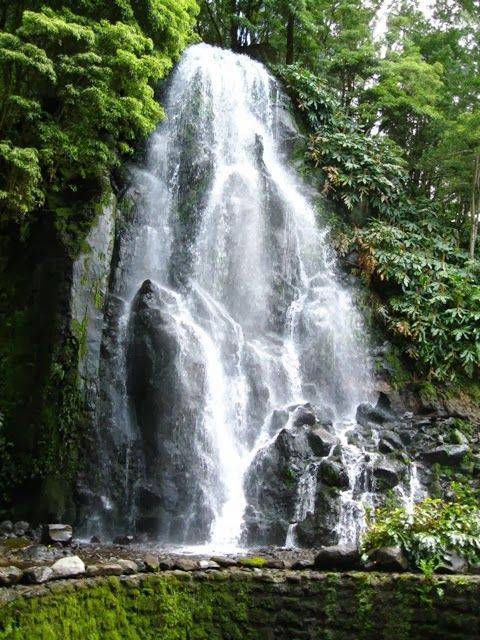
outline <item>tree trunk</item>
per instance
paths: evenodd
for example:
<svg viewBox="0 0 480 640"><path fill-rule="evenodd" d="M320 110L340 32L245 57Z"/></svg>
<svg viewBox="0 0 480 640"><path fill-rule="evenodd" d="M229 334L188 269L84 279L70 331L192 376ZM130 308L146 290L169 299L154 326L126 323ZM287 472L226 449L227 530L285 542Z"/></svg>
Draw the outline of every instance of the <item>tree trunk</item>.
<svg viewBox="0 0 480 640"><path fill-rule="evenodd" d="M474 168L472 189L471 208L470 214L471 216L470 250L469 251L470 259L473 260L475 256L475 249L480 219L480 155L476 155L474 162Z"/></svg>
<svg viewBox="0 0 480 640"><path fill-rule="evenodd" d="M290 9L288 14L287 29L287 36L286 59L286 64L290 65L294 63L294 37L295 17L293 12Z"/></svg>

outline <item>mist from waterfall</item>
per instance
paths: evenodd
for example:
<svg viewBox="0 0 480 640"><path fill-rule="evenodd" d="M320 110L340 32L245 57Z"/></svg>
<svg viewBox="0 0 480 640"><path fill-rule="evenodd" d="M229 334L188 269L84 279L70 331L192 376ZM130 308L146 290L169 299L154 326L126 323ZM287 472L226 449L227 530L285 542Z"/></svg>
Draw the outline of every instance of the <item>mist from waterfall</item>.
<svg viewBox="0 0 480 640"><path fill-rule="evenodd" d="M188 48L171 78L165 101L167 117L151 138L145 165L134 169L126 204L104 335L99 414L99 444L101 500L92 524L111 532L127 530L146 531L162 543L201 544L224 547L240 544L246 501L244 477L254 457L287 425L275 426L274 412L302 403L329 409L336 429L342 430L354 418L357 405L370 397L371 375L362 323L349 290L341 282L328 241L328 232L315 210L308 190L290 166L288 148L296 132L279 85L261 64L241 55L202 44ZM297 517L310 507L316 467L310 465L302 486L311 494L298 496Z"/></svg>

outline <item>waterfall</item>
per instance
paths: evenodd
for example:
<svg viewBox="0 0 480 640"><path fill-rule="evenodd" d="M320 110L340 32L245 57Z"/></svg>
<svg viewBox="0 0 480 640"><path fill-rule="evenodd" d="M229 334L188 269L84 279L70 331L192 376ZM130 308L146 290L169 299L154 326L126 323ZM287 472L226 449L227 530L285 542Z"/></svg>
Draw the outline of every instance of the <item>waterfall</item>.
<svg viewBox="0 0 480 640"><path fill-rule="evenodd" d="M289 148L298 135L279 86L263 65L244 56L202 44L189 47L175 70L165 98L166 119L151 138L145 164L132 169L132 184L124 204L124 226L120 235L117 265L112 276L102 351L97 473L99 493L96 521L109 531L137 530L147 532L162 543L232 545L239 543L246 508L245 475L253 460L283 428L292 429L293 420L275 427L275 416L298 404L328 407L335 423L353 419L357 405L369 395L370 369L363 342L364 332L349 289L341 283L327 239L328 230L318 219L310 192L290 167ZM312 465L303 484L309 499L299 494L298 517L312 507Z"/></svg>

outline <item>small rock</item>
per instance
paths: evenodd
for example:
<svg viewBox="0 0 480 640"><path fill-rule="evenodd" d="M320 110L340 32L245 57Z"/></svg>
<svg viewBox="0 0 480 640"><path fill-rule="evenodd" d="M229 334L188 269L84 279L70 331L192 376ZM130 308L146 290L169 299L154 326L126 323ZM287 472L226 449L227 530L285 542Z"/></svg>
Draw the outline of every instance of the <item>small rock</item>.
<svg viewBox="0 0 480 640"><path fill-rule="evenodd" d="M447 466L454 466L460 463L469 451L469 447L463 444L456 445L454 444L445 444L424 453L424 458L432 463L436 463Z"/></svg>
<svg viewBox="0 0 480 640"><path fill-rule="evenodd" d="M132 535L124 535L120 536L117 536L113 541L114 544L123 545L129 545L133 543L134 541L134 536Z"/></svg>
<svg viewBox="0 0 480 640"><path fill-rule="evenodd" d="M203 559L205 560L201 560L198 562L198 566L201 570L214 569L220 569L220 565L216 562L212 560L207 560Z"/></svg>
<svg viewBox="0 0 480 640"><path fill-rule="evenodd" d="M189 559L187 558L180 558L175 561L175 568L185 572L193 571L199 568L199 566L197 562Z"/></svg>
<svg viewBox="0 0 480 640"><path fill-rule="evenodd" d="M160 565L158 556L151 554L146 554L143 559L144 563L145 563L145 567L148 572L154 572L158 571Z"/></svg>
<svg viewBox="0 0 480 640"><path fill-rule="evenodd" d="M298 560L292 565L292 569L295 570L302 570L313 569L315 565L313 557L311 560L306 559L302 559Z"/></svg>
<svg viewBox="0 0 480 640"><path fill-rule="evenodd" d="M13 532L13 525L12 521L8 520L5 520L0 523L0 534L8 534Z"/></svg>
<svg viewBox="0 0 480 640"><path fill-rule="evenodd" d="M159 569L163 571L173 570L176 566L176 562L173 558L169 557L164 557L166 558L160 558L159 561Z"/></svg>
<svg viewBox="0 0 480 640"><path fill-rule="evenodd" d="M231 558L225 557L214 556L210 559L221 567L229 567L236 566L237 562L237 561Z"/></svg>
<svg viewBox="0 0 480 640"><path fill-rule="evenodd" d="M118 563L105 563L103 564L89 565L86 569L86 573L89 577L110 576L118 576L122 575L123 571L122 566Z"/></svg>
<svg viewBox="0 0 480 640"><path fill-rule="evenodd" d="M365 567L370 570L381 571L401 572L408 570L408 561L399 545L374 549L368 553L368 561Z"/></svg>
<svg viewBox="0 0 480 640"><path fill-rule="evenodd" d="M42 563L47 563L53 562L63 554L57 550L52 548L48 548L44 545L34 545L27 548L21 552L21 559L27 562Z"/></svg>
<svg viewBox="0 0 480 640"><path fill-rule="evenodd" d="M315 557L315 567L319 569L353 570L360 568L360 554L358 548L352 545L333 545L335 546L323 547Z"/></svg>
<svg viewBox="0 0 480 640"><path fill-rule="evenodd" d="M338 438L331 434L323 427L318 427L308 432L308 441L311 448L315 455L322 457L327 456L332 448L338 443Z"/></svg>
<svg viewBox="0 0 480 640"><path fill-rule="evenodd" d="M127 574L133 574L138 573L139 569L137 563L131 560L125 559L119 559L118 563L122 569L122 573Z"/></svg>
<svg viewBox="0 0 480 640"><path fill-rule="evenodd" d="M61 524L49 524L44 526L43 531L42 543L47 544L51 544L60 543L65 546L71 542L73 535L73 531L71 525Z"/></svg>
<svg viewBox="0 0 480 640"><path fill-rule="evenodd" d="M100 544L101 542L100 538L98 536L94 535L90 540L90 543L93 544Z"/></svg>
<svg viewBox="0 0 480 640"><path fill-rule="evenodd" d="M7 567L0 567L0 586L9 586L17 583L22 579L23 571L14 566L9 566Z"/></svg>
<svg viewBox="0 0 480 640"><path fill-rule="evenodd" d="M30 525L28 522L24 521L19 521L14 524L13 531L17 536L24 536L26 532L30 529Z"/></svg>
<svg viewBox="0 0 480 640"><path fill-rule="evenodd" d="M51 567L55 578L64 578L77 576L85 573L85 563L77 556L70 556L57 560Z"/></svg>
<svg viewBox="0 0 480 640"><path fill-rule="evenodd" d="M50 567L42 566L35 567L31 567L23 572L22 581L23 581L29 584L41 584L51 580L54 576L52 569Z"/></svg>

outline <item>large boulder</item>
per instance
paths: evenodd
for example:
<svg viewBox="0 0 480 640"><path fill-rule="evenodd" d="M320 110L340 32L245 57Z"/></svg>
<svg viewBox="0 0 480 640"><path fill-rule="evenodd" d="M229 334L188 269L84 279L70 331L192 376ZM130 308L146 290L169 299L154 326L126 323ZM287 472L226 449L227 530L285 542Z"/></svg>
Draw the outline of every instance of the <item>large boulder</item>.
<svg viewBox="0 0 480 640"><path fill-rule="evenodd" d="M318 553L315 558L315 566L317 569L338 570L353 570L361 568L361 560L360 553L357 547L353 545L336 545L323 547Z"/></svg>
<svg viewBox="0 0 480 640"><path fill-rule="evenodd" d="M246 475L244 485L248 505L244 517L244 542L250 546L259 545L284 545L290 523L294 520L299 483L308 466L314 458L304 426L293 430L282 429L271 444L257 453Z"/></svg>

